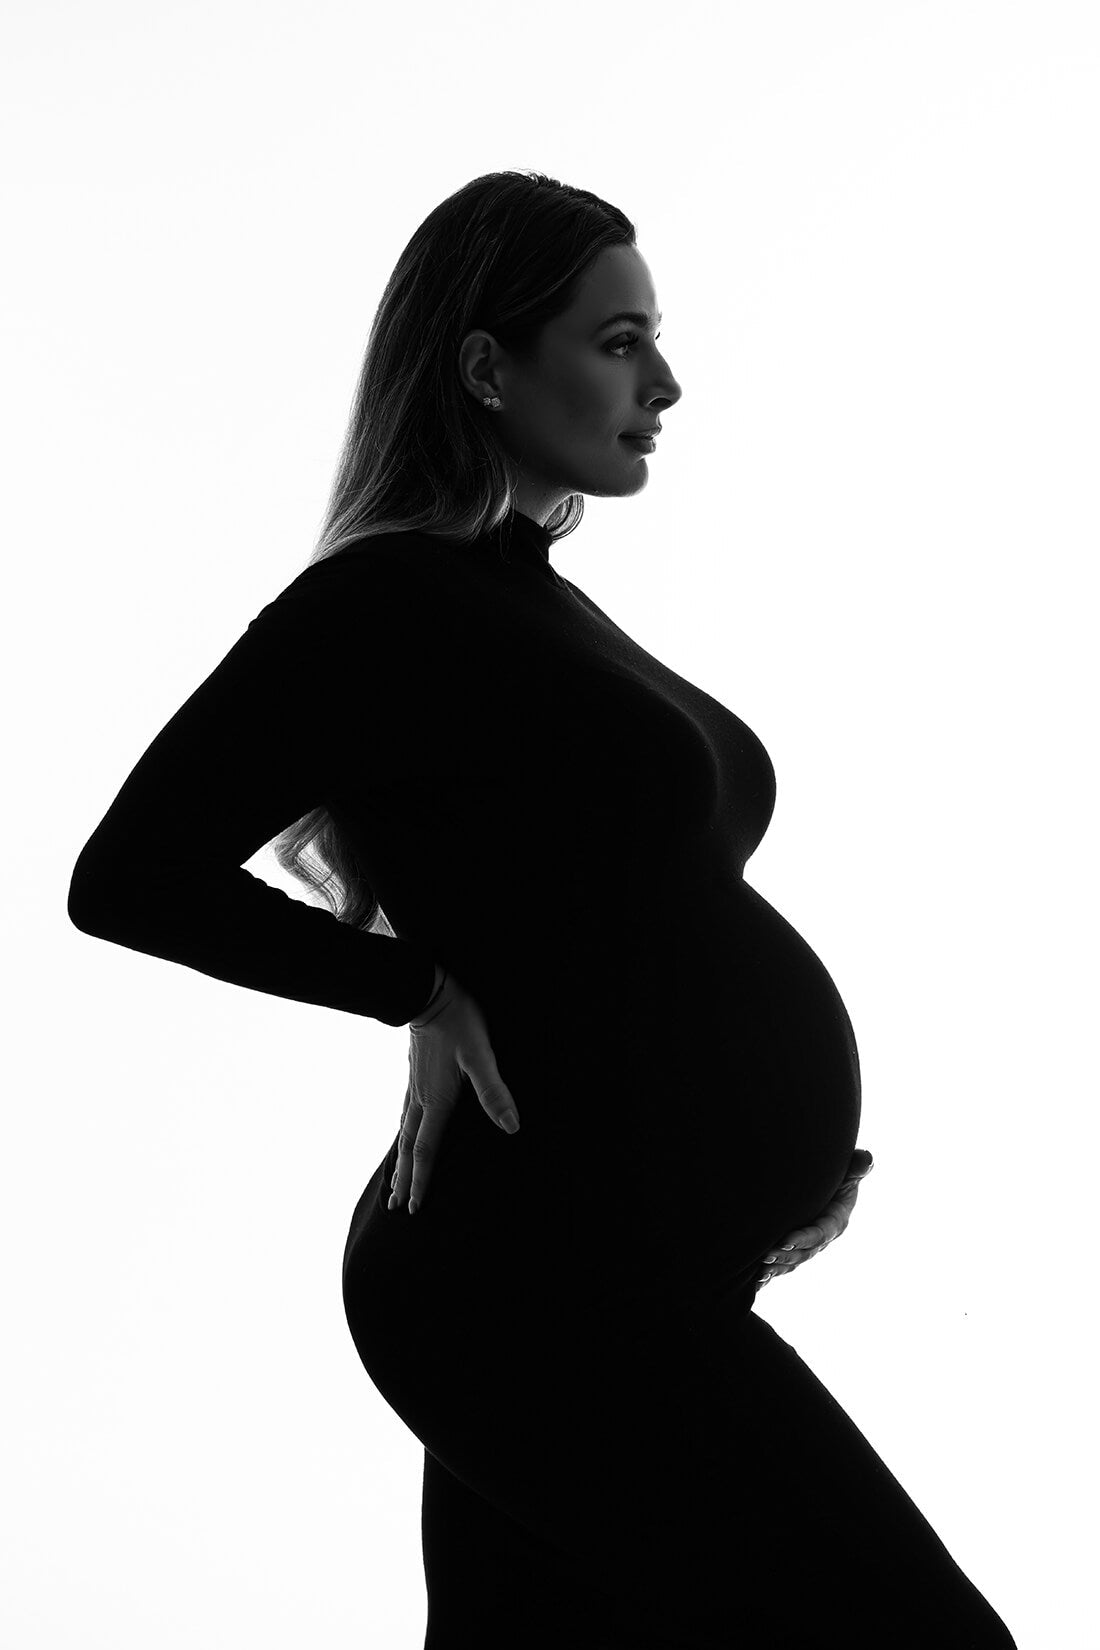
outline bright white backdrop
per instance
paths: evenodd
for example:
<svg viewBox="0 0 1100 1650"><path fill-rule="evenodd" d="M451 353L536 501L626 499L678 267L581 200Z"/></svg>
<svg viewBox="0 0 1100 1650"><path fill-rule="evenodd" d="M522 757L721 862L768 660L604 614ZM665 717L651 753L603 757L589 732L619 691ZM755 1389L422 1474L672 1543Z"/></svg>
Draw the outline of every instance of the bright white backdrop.
<svg viewBox="0 0 1100 1650"><path fill-rule="evenodd" d="M849 1411L1027 1650L1096 1646L1093 1193L1097 1150L1094 571L1097 548L1100 20L1089 3L559 4L550 9L254 3L74 4L9 4L0 102L6 169L3 425L9 853L2 1222L4 1354L0 1639L19 1650L419 1649L426 1616L418 1528L421 1449L367 1379L343 1319L339 1266L351 1208L396 1130L407 1068L404 1031L233 987L81 935L66 918L74 858L143 749L259 610L305 564L317 530L370 320L398 251L436 202L485 170L534 167L607 196L632 216L665 313L661 346L683 389L641 496L588 502L583 527L553 558L651 652L734 708L763 738L779 774L776 815L746 877L816 948L844 995L861 1046L865 1144L877 1158L845 1239L759 1302ZM775 1586L787 1586L828 1498L775 1530ZM266 851L249 868L281 881Z"/></svg>

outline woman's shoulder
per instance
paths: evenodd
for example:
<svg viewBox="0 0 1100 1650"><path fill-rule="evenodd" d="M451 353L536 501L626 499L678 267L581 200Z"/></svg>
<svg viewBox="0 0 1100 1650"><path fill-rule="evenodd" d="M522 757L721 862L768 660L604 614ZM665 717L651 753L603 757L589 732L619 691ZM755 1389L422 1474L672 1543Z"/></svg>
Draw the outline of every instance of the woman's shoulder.
<svg viewBox="0 0 1100 1650"><path fill-rule="evenodd" d="M418 662L432 660L445 669L469 618L480 606L461 544L410 531L370 534L306 565L257 611L248 626L250 650L265 650L274 658L309 660L326 672L371 669L401 674Z"/></svg>
<svg viewBox="0 0 1100 1650"><path fill-rule="evenodd" d="M408 529L366 535L308 564L286 586L279 597L328 599L343 593L417 595L427 599L446 573L461 574L473 561L472 547L455 540L435 537L424 532Z"/></svg>
<svg viewBox="0 0 1100 1650"><path fill-rule="evenodd" d="M307 623L313 614L324 615L327 624L337 623L342 617L354 621L367 614L396 620L408 607L415 607L423 621L434 605L433 595L439 583L437 557L453 553L454 547L435 548L424 535L407 531L372 535L355 541L305 565L262 608L264 618Z"/></svg>

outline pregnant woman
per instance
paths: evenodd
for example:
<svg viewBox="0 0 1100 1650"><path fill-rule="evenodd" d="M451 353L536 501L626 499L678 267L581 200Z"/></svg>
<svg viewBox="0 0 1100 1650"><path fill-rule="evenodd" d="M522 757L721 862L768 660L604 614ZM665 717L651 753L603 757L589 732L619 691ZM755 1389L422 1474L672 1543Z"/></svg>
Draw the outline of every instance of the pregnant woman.
<svg viewBox="0 0 1100 1650"><path fill-rule="evenodd" d="M682 393L659 347L653 287L629 219L598 197L534 173L478 177L431 212L400 256L372 328L344 452L317 551L154 739L79 857L68 912L82 930L247 987L410 1028L410 1078L399 1129L354 1209L342 1267L348 1325L370 1380L424 1446L422 1530L428 1601L427 1650L746 1650L1013 1646L1011 1635L858 1429L790 1346L752 1310L763 1280L803 1261L844 1228L871 1155L858 1149L860 1070L850 1019L827 971L799 934L743 878L774 810L775 777L763 744L737 715L650 654L552 564L555 545L581 521L584 495L628 497L645 487L652 432ZM280 861L332 907L290 899L242 867L273 838ZM686 532L665 545L660 577L671 602L693 543ZM751 614L729 614L731 652Z"/></svg>

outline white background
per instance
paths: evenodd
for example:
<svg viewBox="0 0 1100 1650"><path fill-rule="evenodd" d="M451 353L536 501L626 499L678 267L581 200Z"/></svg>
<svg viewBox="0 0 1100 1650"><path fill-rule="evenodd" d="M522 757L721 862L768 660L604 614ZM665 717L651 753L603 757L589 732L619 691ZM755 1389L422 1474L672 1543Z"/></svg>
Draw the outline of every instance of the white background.
<svg viewBox="0 0 1100 1650"><path fill-rule="evenodd" d="M364 1374L343 1318L339 1269L351 1208L397 1129L407 1068L404 1030L244 990L80 934L66 919L75 858L144 747L264 605L304 566L316 537L370 321L399 250L437 202L483 171L534 167L608 197L632 217L665 314L661 346L683 389L639 496L588 500L584 525L552 558L651 652L734 708L764 740L779 775L776 814L746 878L804 934L838 982L859 1038L871 1172L844 1240L758 1301L861 1427L1026 1650L1085 1650L1100 1643L1091 1566L1095 1555L1096 737L1092 579L1097 552L1100 15L1090 3L836 3L406 7L216 3L8 6L3 75L5 681L8 843L3 1231L1 1639L20 1650L420 1649L426 1612L418 1530L422 1450ZM775 1530L776 1587L790 1586L828 1496ZM266 849L249 868L280 881Z"/></svg>

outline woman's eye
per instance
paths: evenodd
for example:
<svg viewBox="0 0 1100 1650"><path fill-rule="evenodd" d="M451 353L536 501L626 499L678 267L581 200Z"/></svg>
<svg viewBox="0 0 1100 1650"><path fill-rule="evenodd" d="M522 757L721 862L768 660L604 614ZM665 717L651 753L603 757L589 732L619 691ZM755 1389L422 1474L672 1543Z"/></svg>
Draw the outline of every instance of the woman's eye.
<svg viewBox="0 0 1100 1650"><path fill-rule="evenodd" d="M621 335L613 344L607 346L610 353L615 353L620 349L629 349L639 342L641 336L635 332ZM656 333L655 342L662 334Z"/></svg>

